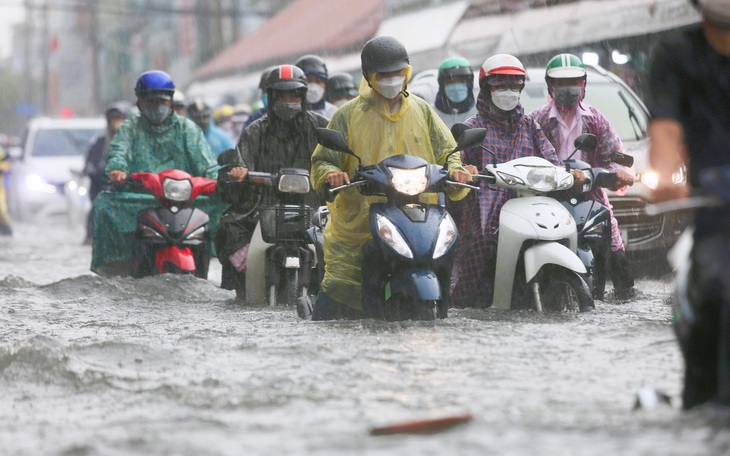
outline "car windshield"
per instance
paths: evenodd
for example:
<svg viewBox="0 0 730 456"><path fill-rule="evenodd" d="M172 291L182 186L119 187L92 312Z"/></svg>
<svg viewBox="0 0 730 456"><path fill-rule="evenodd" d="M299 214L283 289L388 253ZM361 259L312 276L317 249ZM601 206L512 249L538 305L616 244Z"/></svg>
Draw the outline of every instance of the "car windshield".
<svg viewBox="0 0 730 456"><path fill-rule="evenodd" d="M633 95L625 90L620 85L603 83L592 83L587 86L585 102L598 109L609 121L611 125L623 141L635 141L646 137L646 130L648 123L648 116L645 110L637 101ZM531 83L527 84L520 97L522 105L527 113L547 103L548 97L546 84Z"/></svg>
<svg viewBox="0 0 730 456"><path fill-rule="evenodd" d="M42 129L37 131L34 138L32 156L37 157L64 156L73 156L84 155L92 139L103 132L103 129L97 129L89 128L87 129Z"/></svg>

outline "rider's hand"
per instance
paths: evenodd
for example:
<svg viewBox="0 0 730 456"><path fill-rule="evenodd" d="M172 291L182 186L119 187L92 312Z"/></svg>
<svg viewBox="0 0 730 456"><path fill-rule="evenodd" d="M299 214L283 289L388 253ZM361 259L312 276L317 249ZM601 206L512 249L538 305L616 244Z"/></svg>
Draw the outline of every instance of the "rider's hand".
<svg viewBox="0 0 730 456"><path fill-rule="evenodd" d="M240 182L244 180L248 173L248 169L247 168L238 166L239 167L235 167L230 170L229 175L233 180Z"/></svg>
<svg viewBox="0 0 730 456"><path fill-rule="evenodd" d="M583 187L586 181L586 177L584 173L579 170L572 170L571 172L574 178L573 190L581 192L583 191Z"/></svg>
<svg viewBox="0 0 730 456"><path fill-rule="evenodd" d="M114 170L109 173L108 178L111 183L116 185L120 185L125 183L127 178L127 173L123 171L118 170Z"/></svg>
<svg viewBox="0 0 730 456"><path fill-rule="evenodd" d="M478 169L476 166L472 165L465 165L467 164L463 165L464 169L468 172L473 176L479 173Z"/></svg>
<svg viewBox="0 0 730 456"><path fill-rule="evenodd" d="M459 170L453 170L449 173L451 180L460 183L468 183L472 180L472 175L470 172ZM471 166L472 168L476 168L471 165L466 165L465 168L468 169L467 166Z"/></svg>
<svg viewBox="0 0 730 456"><path fill-rule="evenodd" d="M664 180L660 180L656 189L652 193L653 201L657 203L672 200L685 198L689 196L690 192L689 186L685 184L680 184L678 185L672 182L671 178Z"/></svg>
<svg viewBox="0 0 730 456"><path fill-rule="evenodd" d="M335 188L350 183L349 177L347 173L343 172L332 172L327 174L326 178L331 188Z"/></svg>
<svg viewBox="0 0 730 456"><path fill-rule="evenodd" d="M634 181L633 177L629 174L623 171L617 171L615 174L617 180L616 181L613 186L610 187L610 190L615 191L626 186L630 186L633 185Z"/></svg>

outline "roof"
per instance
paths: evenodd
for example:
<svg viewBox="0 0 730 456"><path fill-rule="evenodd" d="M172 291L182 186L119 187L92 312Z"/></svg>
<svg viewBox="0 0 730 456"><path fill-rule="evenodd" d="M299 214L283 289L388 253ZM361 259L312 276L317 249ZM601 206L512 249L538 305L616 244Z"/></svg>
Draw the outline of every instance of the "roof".
<svg viewBox="0 0 730 456"><path fill-rule="evenodd" d="M304 54L317 52L342 51L361 46L368 39L374 36L384 17L384 0L360 0L356 2L349 2L338 0L296 0L249 36L242 39L213 58L194 72L194 79L205 79L259 67L282 63L289 63Z"/></svg>

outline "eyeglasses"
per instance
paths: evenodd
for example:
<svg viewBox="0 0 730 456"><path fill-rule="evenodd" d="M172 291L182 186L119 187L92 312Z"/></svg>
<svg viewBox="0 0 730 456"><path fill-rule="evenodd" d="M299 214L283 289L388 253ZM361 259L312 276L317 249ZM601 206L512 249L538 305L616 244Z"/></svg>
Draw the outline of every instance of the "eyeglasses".
<svg viewBox="0 0 730 456"><path fill-rule="evenodd" d="M524 84L520 84L516 83L513 84L509 83L507 84L501 84L497 86L493 85L490 85L490 89L492 92L499 91L505 91L509 90L514 91L520 91L524 88Z"/></svg>

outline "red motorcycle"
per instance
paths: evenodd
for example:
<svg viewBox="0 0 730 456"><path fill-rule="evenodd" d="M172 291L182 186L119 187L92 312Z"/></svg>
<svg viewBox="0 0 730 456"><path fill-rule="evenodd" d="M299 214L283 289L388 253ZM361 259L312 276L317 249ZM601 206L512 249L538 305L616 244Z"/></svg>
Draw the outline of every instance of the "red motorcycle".
<svg viewBox="0 0 730 456"><path fill-rule="evenodd" d="M146 172L132 173L127 184L137 191L153 194L160 206L143 209L139 212L137 218L133 256L133 276L138 278L163 273L191 273L200 278L207 278L210 259L210 220L208 214L198 208L188 207L198 196L214 194L217 181L202 177L193 177L184 171L172 169L156 173Z"/></svg>

